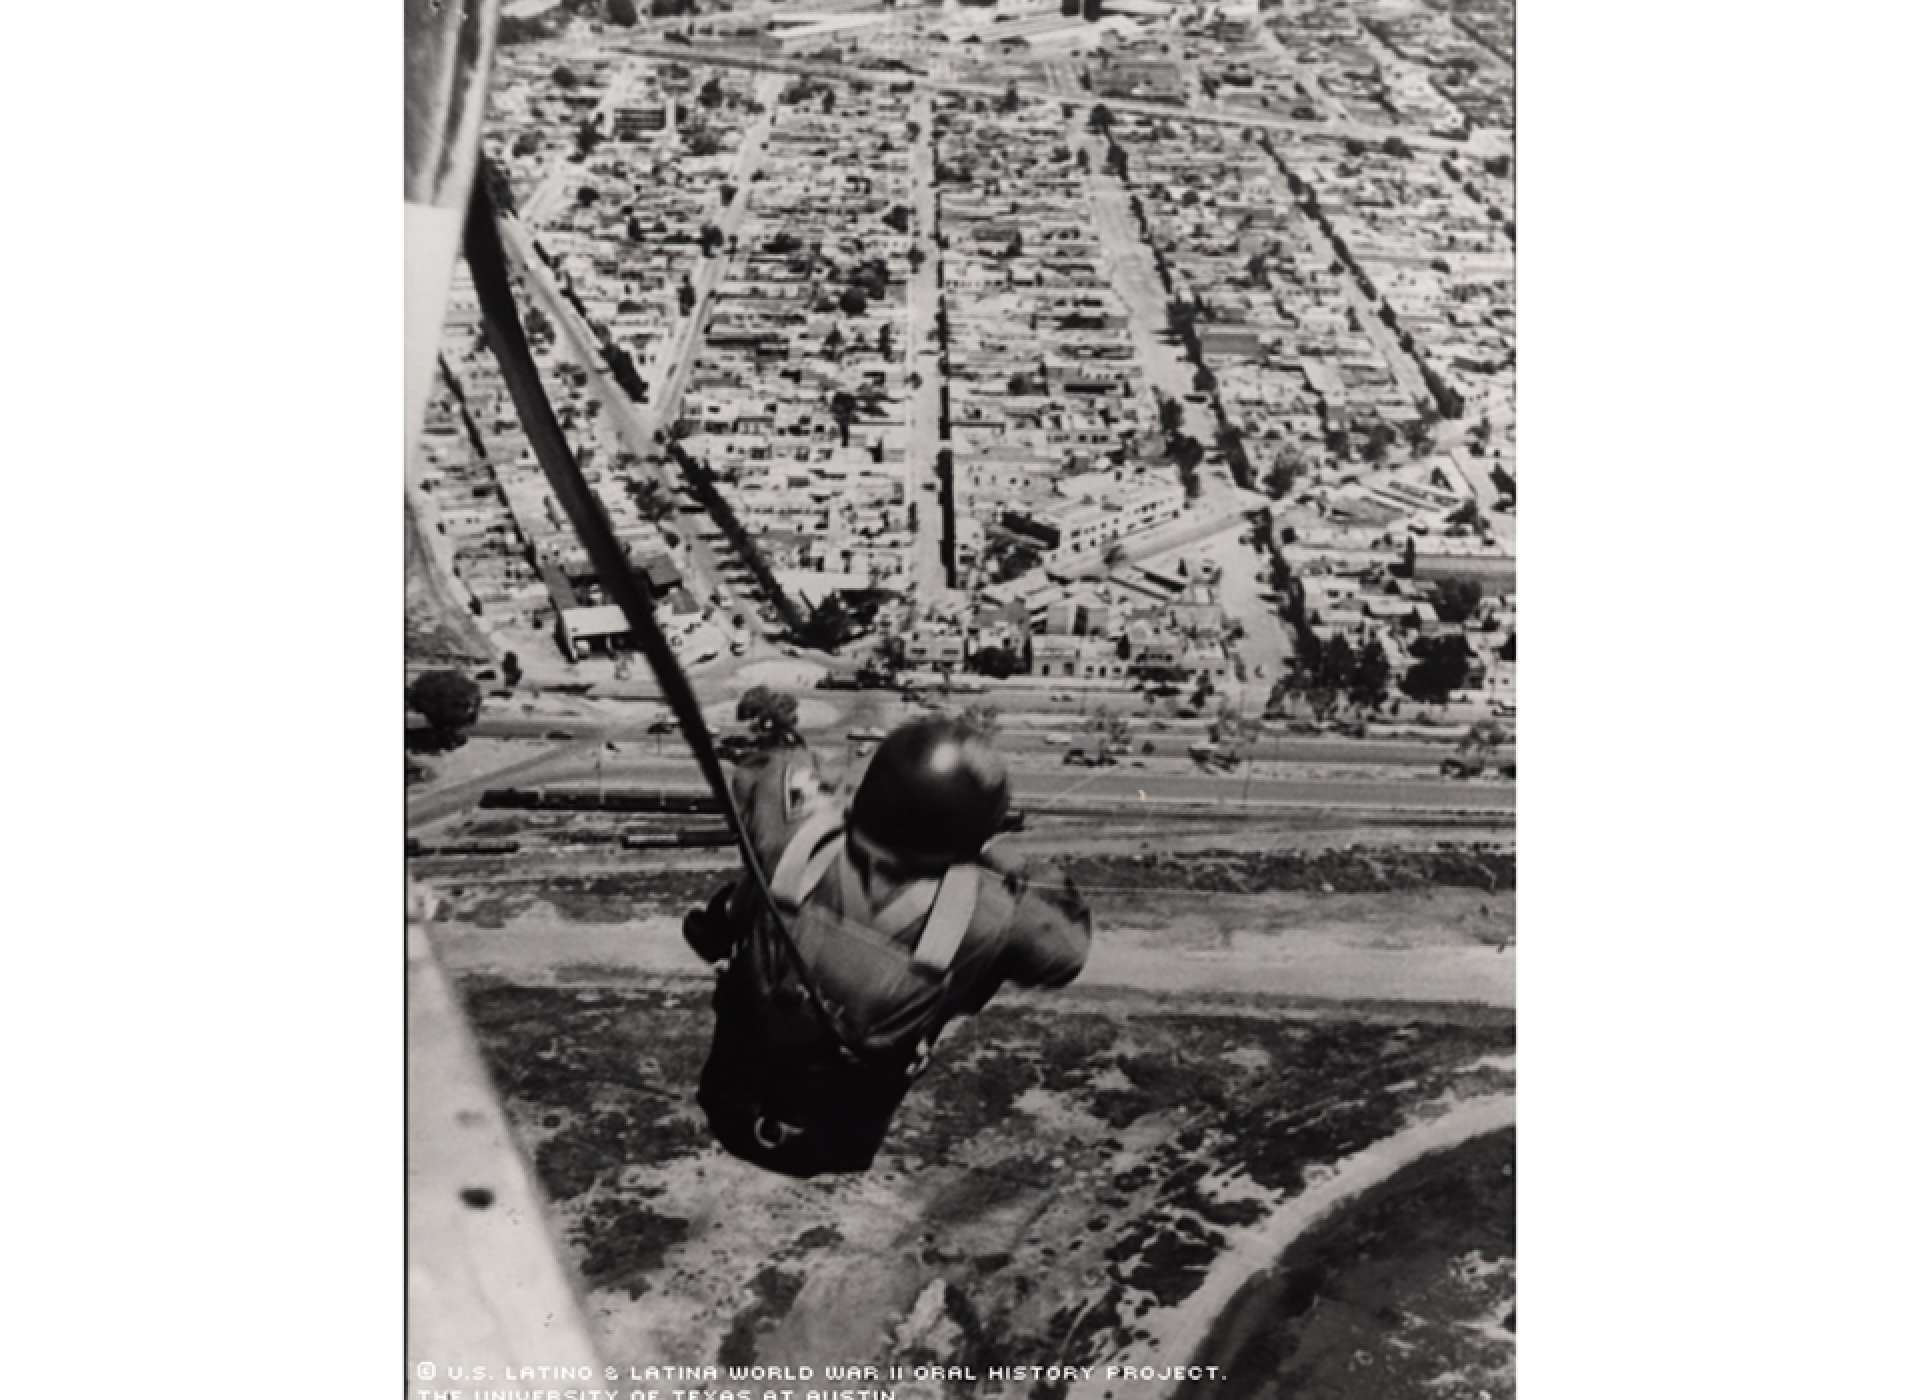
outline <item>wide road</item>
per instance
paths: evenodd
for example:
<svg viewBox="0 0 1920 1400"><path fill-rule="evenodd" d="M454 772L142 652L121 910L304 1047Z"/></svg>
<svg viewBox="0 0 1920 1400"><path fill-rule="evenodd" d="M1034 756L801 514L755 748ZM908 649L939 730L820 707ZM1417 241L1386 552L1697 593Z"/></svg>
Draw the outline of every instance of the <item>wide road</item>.
<svg viewBox="0 0 1920 1400"><path fill-rule="evenodd" d="M535 237L517 218L502 219L503 244L533 294L568 341L573 361L586 372L589 386L628 451L641 459L640 473L657 481L675 507L670 523L683 542L692 567L686 579L689 590L717 627L736 636L729 619L735 615L747 619L747 635L737 638L760 652L766 650L758 607L742 595L727 575L726 564L707 536L716 533L705 515L681 508L683 499L678 473L650 465L657 453L656 430L677 405L693 355L686 347L692 324L703 320L711 308L710 294L726 254L705 259L697 275L700 300L687 327L682 327L682 357L649 405L636 406L606 372L597 337L583 324L554 281L553 273L535 251ZM737 229L745 194L738 196L722 219L723 233ZM739 185L746 187L744 168ZM660 395L672 395L669 405Z"/></svg>
<svg viewBox="0 0 1920 1400"><path fill-rule="evenodd" d="M906 360L909 425L906 451L907 495L915 510L916 529L912 573L917 598L928 603L939 602L947 593L948 582L942 558L945 520L937 490L937 456L944 443L939 431L940 372L937 339L940 258L935 242L939 228L932 147L932 103L926 92L914 97L911 120L918 128L910 149L912 231L916 244L925 255L919 269L909 269L907 284ZM911 375L920 376L915 388Z"/></svg>
<svg viewBox="0 0 1920 1400"><path fill-rule="evenodd" d="M1456 751L1450 742L1406 739L1361 739L1286 735L1264 738L1250 749L1256 761L1339 767L1408 766L1437 772L1442 761ZM504 716L482 718L471 731L475 737L541 739L568 742L603 740L665 752L684 746L675 733L650 734L648 721L605 724ZM1049 736L1071 736L1078 732L1070 716L1055 729L1002 727L994 744L1010 756L1050 755L1064 766L1064 744L1048 742ZM1177 729L1155 730L1137 724L1133 726L1134 746L1151 741L1161 754L1179 753L1205 738L1204 725L1189 723ZM854 725L837 723L807 731L808 740L819 747L845 744ZM1509 762L1514 750L1509 744L1498 752ZM664 703L657 713L667 714Z"/></svg>
<svg viewBox="0 0 1920 1400"><path fill-rule="evenodd" d="M1016 754L1012 767L1016 801L1031 813L1069 801L1150 805L1212 803L1230 808L1242 805L1496 812L1514 811L1516 789L1512 783L1471 783L1439 780L1333 779L1304 775L1284 764L1256 763L1253 773L1212 774L1188 770L1117 767L1092 769L1021 760ZM523 768L461 785L463 789L490 786L536 786L591 789L603 783L608 790L659 792L696 792L705 790L691 757L615 752L600 761L594 753L575 749L539 763L537 775ZM429 819L409 809L409 826ZM847 775L853 779L862 765L855 758Z"/></svg>
<svg viewBox="0 0 1920 1400"><path fill-rule="evenodd" d="M1015 89L1023 99L1052 101L1074 106L1104 105L1113 112L1239 128L1250 127L1301 136L1315 136L1333 140L1356 139L1379 143L1396 136L1409 147L1456 155L1469 148L1468 143L1446 140L1414 128L1377 126L1350 121L1310 122L1250 112L1199 112L1174 104L1101 97L1083 92L1058 92L1041 83L1016 84ZM840 81L891 82L910 78L917 85L940 91L992 99L1002 96L1007 85L935 79L920 75L866 69L823 61L774 58L703 43L692 46L661 44L636 44L634 52L679 62L798 74ZM1487 130L1483 136L1490 149L1511 149L1512 132Z"/></svg>

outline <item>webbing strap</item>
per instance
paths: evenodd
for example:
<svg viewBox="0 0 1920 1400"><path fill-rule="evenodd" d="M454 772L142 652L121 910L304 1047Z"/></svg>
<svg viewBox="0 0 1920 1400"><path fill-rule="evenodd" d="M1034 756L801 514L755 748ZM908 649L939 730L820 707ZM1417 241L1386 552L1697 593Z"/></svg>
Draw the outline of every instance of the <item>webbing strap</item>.
<svg viewBox="0 0 1920 1400"><path fill-rule="evenodd" d="M925 915L934 904L940 882L930 878L915 881L900 890L890 902L876 914L872 922L875 931L889 938L903 931Z"/></svg>
<svg viewBox="0 0 1920 1400"><path fill-rule="evenodd" d="M830 805L804 820L792 833L777 863L770 882L770 894L787 907L795 907L802 903L824 873L825 866L810 880L806 878L811 862L828 837L839 832L844 818L836 805Z"/></svg>
<svg viewBox="0 0 1920 1400"><path fill-rule="evenodd" d="M825 876L844 856L845 836L840 834L827 841L823 846L819 847L807 861L800 876L796 905L803 903Z"/></svg>
<svg viewBox="0 0 1920 1400"><path fill-rule="evenodd" d="M943 972L948 968L968 929L977 903L979 868L970 864L959 864L949 868L940 880L939 889L915 950L914 961L923 967Z"/></svg>
<svg viewBox="0 0 1920 1400"><path fill-rule="evenodd" d="M498 362L521 423L551 487L587 554L599 581L618 604L654 674L739 847L744 864L780 937L788 944L805 995L842 1049L861 1059L858 1049L848 1044L810 977L772 896L767 875L733 795L697 699L655 616L650 587L634 570L574 456L543 387L513 297L495 211L489 192L489 163L482 156L480 173L473 183L464 234L464 248L483 315L484 334Z"/></svg>

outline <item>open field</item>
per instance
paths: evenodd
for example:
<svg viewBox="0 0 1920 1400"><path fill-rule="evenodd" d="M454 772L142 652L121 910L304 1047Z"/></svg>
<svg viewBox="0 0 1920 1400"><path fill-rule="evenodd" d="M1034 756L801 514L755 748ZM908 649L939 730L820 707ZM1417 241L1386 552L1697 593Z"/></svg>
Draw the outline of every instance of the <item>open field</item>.
<svg viewBox="0 0 1920 1400"><path fill-rule="evenodd" d="M599 1345L610 1364L919 1364L970 1370L971 1378L885 1382L899 1396L1022 1395L1122 1400L1173 1393L1170 1382L1106 1376L1104 1367L1224 1364L1239 1394L1265 1400L1272 1376L1288 1377L1287 1395L1410 1394L1445 1371L1402 1355L1408 1341L1494 1395L1511 1394L1511 1160L1515 876L1510 841L1443 843L1416 830L1376 843L1213 822L1139 850L1140 829L1114 833L1064 863L1094 905L1100 931L1086 974L1063 994L1006 993L983 1016L951 1028L871 1174L802 1185L740 1165L712 1146L691 1095L711 1030L710 975L679 939L678 917L729 872L721 852L660 860L589 844L436 868L437 940L545 1193ZM1014 837L1030 849L1088 845L1091 825ZM487 812L470 822L533 826L553 818ZM1080 1369L994 1377L993 1364ZM1276 1294L1266 1271L1299 1258L1300 1264ZM1299 1302L1339 1297L1344 1313Z"/></svg>
<svg viewBox="0 0 1920 1400"><path fill-rule="evenodd" d="M1213 1008L1103 1005L1094 1000L998 1007L948 1035L933 1069L909 1098L875 1170L866 1178L799 1185L741 1166L711 1147L690 1096L710 1027L703 984L525 986L480 978L467 985L474 1024L551 1201L606 1358L615 1364L924 1363L969 1369L973 1379L901 1387L901 1394L1065 1394L1068 1385L992 1380L990 1364L1090 1366L1179 1362L1199 1346L1214 1315L1185 1305L1203 1292L1232 1294L1242 1286L1234 1247L1258 1240L1266 1221L1376 1144L1510 1094L1513 1027L1503 1014L1292 1016ZM1499 1234L1502 1202L1473 1199L1460 1235ZM1097 1383L1088 1394L1146 1395L1158 1384ZM1411 1222L1409 1248L1434 1250Z"/></svg>

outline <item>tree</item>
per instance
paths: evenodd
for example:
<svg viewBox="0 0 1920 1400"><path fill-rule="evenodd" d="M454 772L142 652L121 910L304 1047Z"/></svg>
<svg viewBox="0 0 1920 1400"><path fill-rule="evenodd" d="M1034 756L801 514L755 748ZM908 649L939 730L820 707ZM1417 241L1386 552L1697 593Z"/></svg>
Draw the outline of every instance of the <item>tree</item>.
<svg viewBox="0 0 1920 1400"><path fill-rule="evenodd" d="M629 491L642 518L652 523L660 523L672 517L676 513L669 492L657 478L647 477L629 481Z"/></svg>
<svg viewBox="0 0 1920 1400"><path fill-rule="evenodd" d="M633 0L608 0L607 11L609 20L614 24L623 27L631 27L637 22L638 16Z"/></svg>
<svg viewBox="0 0 1920 1400"><path fill-rule="evenodd" d="M842 292L838 302L839 308L845 315L857 317L865 313L869 304L867 295L858 288L848 288Z"/></svg>
<svg viewBox="0 0 1920 1400"><path fill-rule="evenodd" d="M1011 648L995 645L980 648L974 651L968 660L969 668L979 674L998 679L1003 679L1019 673L1023 665L1021 655Z"/></svg>
<svg viewBox="0 0 1920 1400"><path fill-rule="evenodd" d="M1281 447L1262 482L1263 488L1270 497L1277 500L1285 497L1291 490L1304 470L1309 465L1304 455L1296 445L1290 442Z"/></svg>
<svg viewBox="0 0 1920 1400"><path fill-rule="evenodd" d="M1319 670L1319 684L1330 690L1343 692L1350 687L1357 671L1358 658L1345 635L1335 635L1322 651Z"/></svg>
<svg viewBox="0 0 1920 1400"><path fill-rule="evenodd" d="M422 673L406 690L407 707L425 718L436 747L451 748L463 741L465 732L479 717L483 696L478 684L462 672L450 670L435 670Z"/></svg>
<svg viewBox="0 0 1920 1400"><path fill-rule="evenodd" d="M1089 126L1094 132L1104 134L1111 130L1113 123L1113 116L1110 110L1103 104L1095 103L1089 115Z"/></svg>
<svg viewBox="0 0 1920 1400"><path fill-rule="evenodd" d="M1001 534L990 537L983 555L983 565L991 581L1002 582L1021 576L1039 565L1042 560L1042 551L1037 543L1017 538L1009 534Z"/></svg>
<svg viewBox="0 0 1920 1400"><path fill-rule="evenodd" d="M1075 161L1080 172L1085 173L1090 170L1090 159L1087 151L1083 146L1075 151Z"/></svg>
<svg viewBox="0 0 1920 1400"><path fill-rule="evenodd" d="M502 669L505 685L510 689L517 687L523 675L520 661L515 652L507 651L502 658Z"/></svg>
<svg viewBox="0 0 1920 1400"><path fill-rule="evenodd" d="M724 100L724 90L717 75L709 78L698 91L697 99L702 106L711 110L720 106Z"/></svg>
<svg viewBox="0 0 1920 1400"><path fill-rule="evenodd" d="M883 217L883 221L898 234L906 234L910 225L911 211L906 204L894 204Z"/></svg>
<svg viewBox="0 0 1920 1400"><path fill-rule="evenodd" d="M853 637L856 629L856 622L841 593L837 591L830 594L814 609L799 629L799 640L803 646L833 652Z"/></svg>
<svg viewBox="0 0 1920 1400"><path fill-rule="evenodd" d="M697 295L691 281L684 277L677 291L678 303L680 314L684 316L691 314L697 301Z"/></svg>
<svg viewBox="0 0 1920 1400"><path fill-rule="evenodd" d="M537 347L552 344L555 338L555 331L551 321L538 306L529 306L525 320L527 335L530 343Z"/></svg>
<svg viewBox="0 0 1920 1400"><path fill-rule="evenodd" d="M1397 136L1389 136L1382 144L1381 149L1384 154L1399 159L1409 159L1413 154L1411 149L1404 140Z"/></svg>
<svg viewBox="0 0 1920 1400"><path fill-rule="evenodd" d="M1396 439L1396 434L1392 425L1382 420L1376 420L1369 429L1362 455L1370 462L1377 464L1383 460Z"/></svg>
<svg viewBox="0 0 1920 1400"><path fill-rule="evenodd" d="M748 725L754 739L764 747L787 746L798 742L797 717L797 702L793 696L775 691L764 685L756 685L742 695L736 707L736 720Z"/></svg>
<svg viewBox="0 0 1920 1400"><path fill-rule="evenodd" d="M850 439L850 426L855 414L857 403L853 396L843 390L834 392L830 401L830 411L839 429L841 447L847 447Z"/></svg>
<svg viewBox="0 0 1920 1400"><path fill-rule="evenodd" d="M1477 612L1483 597L1483 588L1477 580L1448 577L1438 581L1433 597L1433 606L1440 619L1451 624L1464 623Z"/></svg>
<svg viewBox="0 0 1920 1400"><path fill-rule="evenodd" d="M1160 425L1163 433L1172 436L1180 433L1184 420L1184 406L1179 399L1162 397L1159 402L1158 409Z"/></svg>
<svg viewBox="0 0 1920 1400"><path fill-rule="evenodd" d="M703 256L711 256L724 245L725 237L720 228L711 223L704 223L701 228L699 234L700 245Z"/></svg>
<svg viewBox="0 0 1920 1400"><path fill-rule="evenodd" d="M1383 647L1377 638L1369 638L1360 651L1348 690L1348 698L1355 708L1364 711L1376 711L1388 701L1390 693L1391 665Z"/></svg>
<svg viewBox="0 0 1920 1400"><path fill-rule="evenodd" d="M556 66L551 75L551 79L555 85L563 90L572 90L578 87L579 79L566 65Z"/></svg>
<svg viewBox="0 0 1920 1400"><path fill-rule="evenodd" d="M996 110L1002 113L1010 113L1018 109L1020 105L1020 100L1014 84L1011 80L1007 83L1005 90L996 101Z"/></svg>
<svg viewBox="0 0 1920 1400"><path fill-rule="evenodd" d="M1422 703L1446 703L1453 692L1464 685L1469 675L1473 654L1465 637L1451 634L1424 648L1425 654L1410 667L1401 682L1401 689L1410 698Z"/></svg>

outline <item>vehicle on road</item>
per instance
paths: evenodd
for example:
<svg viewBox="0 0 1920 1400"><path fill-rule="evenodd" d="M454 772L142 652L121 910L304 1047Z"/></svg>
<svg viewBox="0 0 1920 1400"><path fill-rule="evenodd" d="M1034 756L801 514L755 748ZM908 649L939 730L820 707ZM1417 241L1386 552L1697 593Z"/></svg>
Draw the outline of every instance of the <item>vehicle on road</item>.
<svg viewBox="0 0 1920 1400"><path fill-rule="evenodd" d="M1068 746L1074 742L1070 735L1056 733L1050 733L1043 736L1043 742L1049 746L1060 747Z"/></svg>
<svg viewBox="0 0 1920 1400"><path fill-rule="evenodd" d="M575 737L573 731L562 728L555 728L546 731L544 737L549 740L570 740Z"/></svg>

